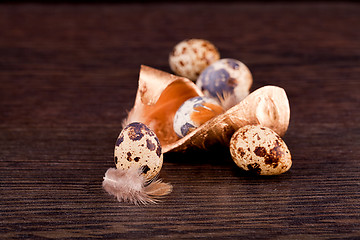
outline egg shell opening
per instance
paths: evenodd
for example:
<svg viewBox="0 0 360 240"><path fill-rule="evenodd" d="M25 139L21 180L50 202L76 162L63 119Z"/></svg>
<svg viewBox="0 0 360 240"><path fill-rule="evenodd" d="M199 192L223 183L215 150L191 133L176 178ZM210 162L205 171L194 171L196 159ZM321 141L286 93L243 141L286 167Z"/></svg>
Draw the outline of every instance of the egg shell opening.
<svg viewBox="0 0 360 240"><path fill-rule="evenodd" d="M197 88L195 84L188 79L170 74L153 68L142 65L140 70L139 85L134 106L129 113L127 118L123 121L123 127L134 121L141 122L145 124L155 132L163 146L175 142L179 139L173 128L173 120L176 112L181 105L190 98L203 95L201 91Z"/></svg>
<svg viewBox="0 0 360 240"><path fill-rule="evenodd" d="M170 74L147 66L142 66L140 71L139 86L134 105L128 116L123 122L123 126L135 121L142 122L154 131L158 137L162 145L163 153L170 152L183 152L190 148L203 149L207 149L216 143L220 143L228 146L232 135L238 129L243 126L251 124L259 124L272 129L282 137L288 128L290 117L290 109L288 100L284 89L274 86L266 86L258 89L251 93L239 103L229 109L225 112L209 120L183 138L179 138L176 134L173 128L174 117L177 110L187 99L198 96L204 96L198 87L188 79Z"/></svg>

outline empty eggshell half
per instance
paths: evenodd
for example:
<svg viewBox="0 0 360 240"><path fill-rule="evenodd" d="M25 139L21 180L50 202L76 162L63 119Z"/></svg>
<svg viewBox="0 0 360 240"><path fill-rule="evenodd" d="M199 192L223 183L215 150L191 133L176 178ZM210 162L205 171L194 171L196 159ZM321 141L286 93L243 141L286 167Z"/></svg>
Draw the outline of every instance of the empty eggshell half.
<svg viewBox="0 0 360 240"><path fill-rule="evenodd" d="M170 152L181 152L186 151L190 148L201 149L208 149L216 143L221 143L229 147L230 140L234 132L245 125L260 125L268 127L281 136L284 135L288 127L290 116L290 112L289 103L284 89L274 86L266 86L258 89L251 93L243 100L225 112L211 119L182 138L178 137L173 128L173 124L175 113L184 102L189 99L198 96L203 96L202 92L197 87L191 80L177 76L146 66L141 66L139 81L139 85L134 106L123 123L124 127L130 123L136 121L141 122L145 124L156 133L162 146L163 153Z"/></svg>
<svg viewBox="0 0 360 240"><path fill-rule="evenodd" d="M284 141L280 137L279 135L269 128L258 125L247 125L237 130L232 137L230 143L230 152L234 161L240 168L260 175L279 175L289 170L292 164L291 155L289 150Z"/></svg>

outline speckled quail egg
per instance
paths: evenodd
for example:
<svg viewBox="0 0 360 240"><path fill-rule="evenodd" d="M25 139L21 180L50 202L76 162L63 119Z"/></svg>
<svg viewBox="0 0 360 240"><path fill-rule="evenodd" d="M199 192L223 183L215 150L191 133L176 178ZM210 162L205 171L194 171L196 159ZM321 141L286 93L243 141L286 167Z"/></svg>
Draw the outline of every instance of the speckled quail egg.
<svg viewBox="0 0 360 240"><path fill-rule="evenodd" d="M210 42L206 40L202 39L188 39L183 41L182 41L175 46L169 56L169 64L172 71L176 74L190 79L191 80L195 81L202 71L212 63L216 61L221 57L216 47Z"/></svg>
<svg viewBox="0 0 360 240"><path fill-rule="evenodd" d="M292 164L291 155L289 150L284 141L280 137L279 135L269 128L258 125L247 125L237 130L233 135L230 141L230 153L235 163L242 169L261 175L276 175L281 174L289 170Z"/></svg>
<svg viewBox="0 0 360 240"><path fill-rule="evenodd" d="M215 99L210 98L206 97L199 96L189 99L183 103L177 111L174 117L173 127L175 132L179 137L183 137L207 121L223 112L223 109Z"/></svg>
<svg viewBox="0 0 360 240"><path fill-rule="evenodd" d="M215 62L205 69L200 75L195 84L203 91L205 95L217 98L228 101L227 105L232 105L225 108L228 108L238 103L249 94L249 90L252 84L252 76L250 71L246 65L239 61L234 59L227 58L221 59Z"/></svg>
<svg viewBox="0 0 360 240"><path fill-rule="evenodd" d="M128 169L134 167L142 168L143 173L147 179L151 179L155 177L160 171L163 163L163 158L162 149L158 138L154 132L144 124L139 122L133 122L126 126L121 132L118 137L115 146L114 155L114 159L117 169Z"/></svg>

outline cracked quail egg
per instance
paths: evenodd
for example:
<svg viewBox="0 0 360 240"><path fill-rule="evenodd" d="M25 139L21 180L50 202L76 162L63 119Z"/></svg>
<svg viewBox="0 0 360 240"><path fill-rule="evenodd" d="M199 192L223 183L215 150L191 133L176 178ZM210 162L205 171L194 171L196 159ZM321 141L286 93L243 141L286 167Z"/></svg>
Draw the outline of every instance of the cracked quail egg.
<svg viewBox="0 0 360 240"><path fill-rule="evenodd" d="M237 130L233 135L230 141L230 152L234 161L240 168L261 175L279 175L289 170L292 164L291 155L289 150L284 141L280 137L279 135L269 128L258 125L247 125Z"/></svg>
<svg viewBox="0 0 360 240"><path fill-rule="evenodd" d="M183 137L207 121L220 114L223 113L223 109L216 100L206 97L199 96L190 99L184 102L177 111L174 117L173 127L175 132L179 137Z"/></svg>
<svg viewBox="0 0 360 240"><path fill-rule="evenodd" d="M147 179L151 179L155 177L160 171L163 163L163 158L162 149L158 138L154 132L144 124L139 122L133 122L126 126L121 132L118 137L115 145L114 156L114 160L117 168L126 170L132 167L137 167L142 169L143 173Z"/></svg>
<svg viewBox="0 0 360 240"><path fill-rule="evenodd" d="M210 97L219 98L223 104L226 109L227 109L238 103L243 99L249 94L249 90L252 84L252 76L250 71L247 66L238 60L229 58L224 58L226 59L221 59L215 62L205 69L200 75L196 82L197 86L202 90L205 95Z"/></svg>
<svg viewBox="0 0 360 240"><path fill-rule="evenodd" d="M216 47L210 42L206 40L202 39L188 39L182 41L175 46L169 56L169 63L171 70L176 74L188 78L193 81L195 81L202 71L212 63L216 61L221 57Z"/></svg>

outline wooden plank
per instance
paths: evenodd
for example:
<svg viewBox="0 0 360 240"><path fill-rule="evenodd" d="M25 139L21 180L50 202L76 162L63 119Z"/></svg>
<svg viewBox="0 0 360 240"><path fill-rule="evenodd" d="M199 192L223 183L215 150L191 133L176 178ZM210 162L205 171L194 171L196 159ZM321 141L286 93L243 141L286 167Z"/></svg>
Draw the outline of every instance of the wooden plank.
<svg viewBox="0 0 360 240"><path fill-rule="evenodd" d="M298 3L294 4L276 3L266 4L203 3L189 3L117 4L0 4L0 199L0 235L4 238L15 239L19 238L40 239L56 238L69 239L191 238L322 239L355 239L360 237L360 124L360 13L359 5L352 3ZM170 71L167 60L169 52L177 42L190 37L198 37L210 40L218 47L223 57L237 58L247 64L254 76L253 90L265 85L276 85L284 88L288 94L291 110L290 128L284 138L293 156L293 166L289 172L275 177L256 177L239 170L232 161L227 149L214 149L209 152L194 152L183 154L167 154L160 177L173 184L174 191L159 204L140 207L118 202L101 189L101 180L107 168L113 167L113 152L115 140L121 129L121 121L132 106L135 96L140 65L144 64L166 71Z"/></svg>

